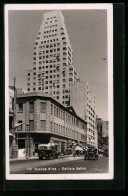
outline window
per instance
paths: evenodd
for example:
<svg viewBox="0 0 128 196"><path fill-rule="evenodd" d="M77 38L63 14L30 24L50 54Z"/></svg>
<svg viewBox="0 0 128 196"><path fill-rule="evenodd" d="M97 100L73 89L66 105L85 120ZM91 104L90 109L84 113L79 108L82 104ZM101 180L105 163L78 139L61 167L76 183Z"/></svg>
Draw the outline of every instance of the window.
<svg viewBox="0 0 128 196"><path fill-rule="evenodd" d="M45 120L41 120L41 129L42 131L46 131L46 121Z"/></svg>
<svg viewBox="0 0 128 196"><path fill-rule="evenodd" d="M46 113L46 103L45 102L41 102L41 111L42 113Z"/></svg>
<svg viewBox="0 0 128 196"><path fill-rule="evenodd" d="M19 107L19 111L22 112L23 110L23 103L19 103L18 105Z"/></svg>
<svg viewBox="0 0 128 196"><path fill-rule="evenodd" d="M51 114L53 114L53 105L51 103Z"/></svg>
<svg viewBox="0 0 128 196"><path fill-rule="evenodd" d="M30 102L29 105L29 111L32 112L34 111L34 102Z"/></svg>
<svg viewBox="0 0 128 196"><path fill-rule="evenodd" d="M22 125L18 127L18 131L22 131ZM22 123L22 120L20 120L19 119L18 124Z"/></svg>
<svg viewBox="0 0 128 196"><path fill-rule="evenodd" d="M28 73L28 76L30 76L30 73Z"/></svg>
<svg viewBox="0 0 128 196"><path fill-rule="evenodd" d="M30 130L33 130L34 128L34 121L32 120L29 121Z"/></svg>

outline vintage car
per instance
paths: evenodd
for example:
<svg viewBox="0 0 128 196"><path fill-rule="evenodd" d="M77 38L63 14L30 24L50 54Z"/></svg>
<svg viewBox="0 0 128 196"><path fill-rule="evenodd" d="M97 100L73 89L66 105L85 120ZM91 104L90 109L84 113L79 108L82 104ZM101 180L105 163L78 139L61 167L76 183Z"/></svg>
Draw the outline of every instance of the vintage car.
<svg viewBox="0 0 128 196"><path fill-rule="evenodd" d="M58 154L56 150L55 150L53 146L51 146L48 144L42 144L38 145L38 155L40 160L45 159L58 159Z"/></svg>
<svg viewBox="0 0 128 196"><path fill-rule="evenodd" d="M88 148L86 152L85 150L84 159L85 160L90 160L88 159L98 160L98 156L97 149L95 148Z"/></svg>
<svg viewBox="0 0 128 196"><path fill-rule="evenodd" d="M103 156L108 157L109 157L109 154L108 149L104 149L104 151Z"/></svg>

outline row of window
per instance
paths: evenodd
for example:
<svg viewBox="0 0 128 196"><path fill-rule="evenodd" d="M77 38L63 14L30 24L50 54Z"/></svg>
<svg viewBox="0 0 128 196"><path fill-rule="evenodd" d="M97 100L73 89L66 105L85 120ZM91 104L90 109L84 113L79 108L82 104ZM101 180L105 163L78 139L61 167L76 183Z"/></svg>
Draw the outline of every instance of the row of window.
<svg viewBox="0 0 128 196"><path fill-rule="evenodd" d="M53 65L48 65L40 67L38 68L41 69L41 68L44 69L55 68L57 66L61 66L59 64L55 65L57 64L51 64ZM33 67L33 70L36 70L36 67ZM43 73L44 73L44 72L43 71Z"/></svg>
<svg viewBox="0 0 128 196"><path fill-rule="evenodd" d="M56 18L56 16L52 16L54 17L47 18L47 20L51 19Z"/></svg>
<svg viewBox="0 0 128 196"><path fill-rule="evenodd" d="M55 42L59 40L57 37L56 39L52 39L41 41L41 44L51 43L50 42L52 43L53 42ZM35 44L36 45L38 45L39 42L36 41ZM34 49L34 50L37 49L35 45ZM44 46L45 46L45 45L44 44Z"/></svg>
<svg viewBox="0 0 128 196"><path fill-rule="evenodd" d="M96 139L92 136L88 135L88 138L89 140L94 139L92 140Z"/></svg>
<svg viewBox="0 0 128 196"><path fill-rule="evenodd" d="M52 86L47 87L49 86L46 86L45 89L49 89L50 88L50 89L55 88L59 88L59 86L54 86L56 85ZM38 90L44 90L44 83L42 88L40 87L38 87ZM64 83L62 87L65 88L65 84ZM33 91L37 90L35 89L37 88L33 88ZM30 88L28 88L27 91L30 91ZM49 92L44 92L47 93ZM64 102L63 104L65 104ZM69 85L70 85L70 84L69 83Z"/></svg>
<svg viewBox="0 0 128 196"><path fill-rule="evenodd" d="M47 22L46 20L45 24L46 24L54 22L57 22L56 18L55 20L51 20Z"/></svg>
<svg viewBox="0 0 128 196"><path fill-rule="evenodd" d="M95 112L89 104L87 102L87 105L91 111L95 114Z"/></svg>
<svg viewBox="0 0 128 196"><path fill-rule="evenodd" d="M46 113L46 103L44 102L40 102L40 112L45 113ZM29 110L30 112L34 112L34 102L29 102ZM23 112L23 103L18 103L18 110L19 112Z"/></svg>
<svg viewBox="0 0 128 196"><path fill-rule="evenodd" d="M58 30L56 29L52 29L54 30L44 31L44 34L54 32Z"/></svg>
<svg viewBox="0 0 128 196"><path fill-rule="evenodd" d="M59 125L55 123L52 123L51 121L51 131L62 135L66 135L66 136L75 138L80 139L85 139L85 135L79 133L68 128L66 128L63 126ZM40 120L40 125L41 131L46 131L46 121L44 120ZM34 120L29 120L29 128L27 127L28 130L30 128L31 131L34 130ZM19 126L17 130L20 131L22 131L22 127L23 129L22 125L20 126ZM22 123L22 120L19 120L18 123Z"/></svg>
<svg viewBox="0 0 128 196"><path fill-rule="evenodd" d="M53 25L49 25L51 26L47 25L49 23L45 22L45 24L44 28L50 28L57 27L57 24Z"/></svg>
<svg viewBox="0 0 128 196"><path fill-rule="evenodd" d="M51 121L51 131L55 131L54 132L59 134L68 136L69 137L80 139L85 139L85 135L79 133L71 129L67 128L66 128L63 126L59 125L55 123L52 123Z"/></svg>
<svg viewBox="0 0 128 196"><path fill-rule="evenodd" d="M95 117L93 113L92 113L88 110L87 109L88 114L89 114L94 118Z"/></svg>
<svg viewBox="0 0 128 196"><path fill-rule="evenodd" d="M76 118L70 115L66 112L65 112L59 108L51 104L51 113L53 116L53 108L54 110L54 116L58 116L57 117L62 119L69 123L70 123L77 126L78 127L82 129L85 129L85 124L84 124L78 120L76 119L74 119ZM63 98L68 98L68 96L64 97L63 95Z"/></svg>
<svg viewBox="0 0 128 196"><path fill-rule="evenodd" d="M56 34L51 34L43 37L45 38L43 39L53 37L58 35Z"/></svg>

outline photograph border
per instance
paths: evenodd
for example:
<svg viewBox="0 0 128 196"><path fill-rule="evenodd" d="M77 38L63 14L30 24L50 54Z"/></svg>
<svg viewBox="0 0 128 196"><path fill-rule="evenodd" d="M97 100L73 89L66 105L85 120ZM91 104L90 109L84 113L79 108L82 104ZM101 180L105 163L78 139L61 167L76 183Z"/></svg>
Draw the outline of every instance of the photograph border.
<svg viewBox="0 0 128 196"><path fill-rule="evenodd" d="M105 180L91 181L84 180L66 181L68 182L64 181L65 182L59 181L59 184L61 184L60 189L64 186L68 187L65 189L69 189L69 183L71 188L74 183L79 183L79 188L81 189L85 188L85 184L92 189L97 189L98 187L94 185L101 183L100 184L100 188L105 181L106 184L108 189L113 186L114 190L115 188L120 189L119 187L124 186L124 151L123 154L121 149L120 151L119 144L121 144L123 149L124 149L124 145L123 141L124 137L124 110L120 110L119 106L123 106L124 109L124 90L122 87L124 84L124 70L122 66L121 68L122 63L124 66L124 62L123 59L124 55L122 52L124 48L124 37L123 39L124 31L123 25L124 23L124 8L123 10L124 5L122 4L118 5L120 4L114 5L116 4L113 5L114 11L114 106L118 106L119 107L114 107L114 130L117 130L117 132L114 132L114 147L116 147L114 150L116 153L114 153L114 162L116 161L116 165L114 164L114 180ZM16 190L19 186L21 181L15 181L5 180L5 189L10 187L10 188ZM29 187L32 183L34 186L35 182L37 186L32 188L38 191L40 184L42 188L42 180L40 181L31 181L27 186L25 185L26 181L21 183L25 184L24 185L25 190L31 188ZM50 183L51 186L48 185L47 181L43 181L44 185L43 189L55 189L56 185L58 186L58 184L56 180L55 181L51 181L53 182L53 186L51 185L52 183ZM120 133L119 127L122 128L123 126L123 131ZM119 170L118 165L120 165L122 169L119 173ZM119 160L119 156L121 159L123 156L122 162ZM117 148L118 150L118 156L117 158ZM118 111L120 111L120 114L118 114ZM118 38L121 36L121 39ZM120 11L120 15L118 14ZM118 91L117 93L117 89L118 87ZM119 141L119 137L120 135L120 139ZM117 177L117 173L119 174ZM39 182L39 184L37 184L37 182ZM120 77L120 82L119 80ZM76 189L78 188L73 188Z"/></svg>

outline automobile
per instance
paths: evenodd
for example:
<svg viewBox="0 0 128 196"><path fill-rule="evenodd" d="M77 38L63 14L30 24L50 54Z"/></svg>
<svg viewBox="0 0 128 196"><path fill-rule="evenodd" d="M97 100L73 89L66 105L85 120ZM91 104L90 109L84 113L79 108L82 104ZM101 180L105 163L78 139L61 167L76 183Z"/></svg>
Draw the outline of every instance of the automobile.
<svg viewBox="0 0 128 196"><path fill-rule="evenodd" d="M84 159L85 160L90 160L88 159L98 160L98 156L97 149L95 148L88 148L86 152L85 150Z"/></svg>
<svg viewBox="0 0 128 196"><path fill-rule="evenodd" d="M39 145L38 146L38 155L40 160L43 160L44 158L47 159L58 159L58 152L53 148L55 147L48 145L50 144L47 145L46 143L45 145L41 144Z"/></svg>
<svg viewBox="0 0 128 196"><path fill-rule="evenodd" d="M105 149L103 155L103 156L108 157L109 157L109 154L108 149Z"/></svg>

